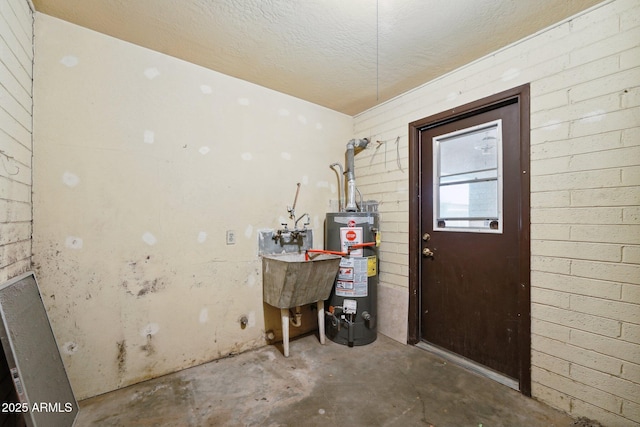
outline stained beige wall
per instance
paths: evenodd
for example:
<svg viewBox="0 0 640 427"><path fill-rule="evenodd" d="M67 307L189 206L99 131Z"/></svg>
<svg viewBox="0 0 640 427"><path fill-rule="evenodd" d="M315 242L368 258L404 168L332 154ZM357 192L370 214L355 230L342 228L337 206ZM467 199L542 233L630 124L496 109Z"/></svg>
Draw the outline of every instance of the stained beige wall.
<svg viewBox="0 0 640 427"><path fill-rule="evenodd" d="M327 165L344 157L344 148L352 133L351 117L257 86L36 13L34 112L34 216L33 261L45 301L78 400L226 355L264 345L265 317L262 300L261 263L258 254L258 230L278 227L287 220L287 206L293 203L297 182L302 183L296 213L310 213L316 248L323 246L323 221L331 199L336 199L337 179ZM226 230L235 230L236 244L226 245ZM250 324L241 330L239 319L246 315Z"/></svg>
<svg viewBox="0 0 640 427"><path fill-rule="evenodd" d="M32 107L33 15L30 3L24 0L2 0L0 4L0 283L29 270L31 259L31 215L32 123Z"/></svg>
<svg viewBox="0 0 640 427"><path fill-rule="evenodd" d="M355 117L355 132L386 142L376 153L375 145L355 158L360 188L367 198L380 200L382 242L380 260L380 332L406 343L408 287L408 208L407 141L408 123L526 83L531 83L531 175L532 396L577 416L588 416L608 426L627 426L640 424L640 155L640 3L634 0L607 1L594 9L479 60ZM394 141L399 137L399 156Z"/></svg>

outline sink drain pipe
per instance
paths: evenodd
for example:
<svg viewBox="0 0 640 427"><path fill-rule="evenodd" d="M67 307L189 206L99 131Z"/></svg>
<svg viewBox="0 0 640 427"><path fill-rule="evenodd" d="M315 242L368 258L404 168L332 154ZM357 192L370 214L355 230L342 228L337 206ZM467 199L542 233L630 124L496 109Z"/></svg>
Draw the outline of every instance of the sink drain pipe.
<svg viewBox="0 0 640 427"><path fill-rule="evenodd" d="M300 327L302 324L302 319L301 306L296 306L295 309L295 313L290 310L290 314L291 314L290 318L290 322L292 326L296 327Z"/></svg>

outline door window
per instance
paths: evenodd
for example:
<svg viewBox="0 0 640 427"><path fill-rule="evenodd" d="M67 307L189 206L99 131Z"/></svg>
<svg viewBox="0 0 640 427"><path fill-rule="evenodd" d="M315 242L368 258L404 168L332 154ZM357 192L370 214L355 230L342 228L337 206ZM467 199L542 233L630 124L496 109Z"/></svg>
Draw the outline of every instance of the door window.
<svg viewBox="0 0 640 427"><path fill-rule="evenodd" d="M494 121L438 136L433 138L434 165L433 170L434 176L433 230L497 233L502 233L503 224L502 211L503 202L502 197L502 120Z"/></svg>

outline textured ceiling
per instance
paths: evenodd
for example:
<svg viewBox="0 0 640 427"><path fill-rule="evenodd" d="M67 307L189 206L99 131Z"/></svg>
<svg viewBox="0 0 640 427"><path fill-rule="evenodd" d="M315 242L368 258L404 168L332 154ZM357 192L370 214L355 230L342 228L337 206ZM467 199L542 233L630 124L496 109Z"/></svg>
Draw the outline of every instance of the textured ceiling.
<svg viewBox="0 0 640 427"><path fill-rule="evenodd" d="M33 0L36 10L123 40L142 46L351 115L361 112L406 91L575 14L603 0Z"/></svg>

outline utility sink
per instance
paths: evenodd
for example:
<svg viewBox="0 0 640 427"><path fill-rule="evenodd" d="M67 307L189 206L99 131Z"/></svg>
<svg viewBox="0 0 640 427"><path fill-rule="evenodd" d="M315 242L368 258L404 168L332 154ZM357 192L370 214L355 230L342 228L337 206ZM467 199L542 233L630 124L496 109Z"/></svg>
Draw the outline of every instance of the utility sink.
<svg viewBox="0 0 640 427"><path fill-rule="evenodd" d="M317 312L320 343L325 345L324 300L329 298L339 267L341 256L326 254L313 255L309 261L305 260L305 254L263 255L263 295L265 303L281 309L281 314L284 356L289 357L289 332L290 314L289 309L313 303L317 303Z"/></svg>
<svg viewBox="0 0 640 427"><path fill-rule="evenodd" d="M264 301L273 306L281 309L296 307L328 299L338 271L341 257L336 255L323 254L313 255L309 261L305 261L305 254L284 254L280 255L263 255L263 289Z"/></svg>

